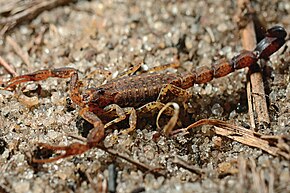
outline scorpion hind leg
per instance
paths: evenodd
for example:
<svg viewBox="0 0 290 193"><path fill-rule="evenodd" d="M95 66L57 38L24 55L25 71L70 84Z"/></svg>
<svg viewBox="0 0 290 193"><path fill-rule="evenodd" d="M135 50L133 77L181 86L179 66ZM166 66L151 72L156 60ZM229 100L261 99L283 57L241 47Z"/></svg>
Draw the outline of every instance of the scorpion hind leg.
<svg viewBox="0 0 290 193"><path fill-rule="evenodd" d="M180 62L176 59L175 58L175 62L166 64L161 66L156 66L147 70L144 71L146 72L154 72L163 71L169 68L176 68L180 67ZM132 67L127 71L123 73L119 76L118 77L118 78L127 76L131 76L135 74L136 74L137 71L141 68L144 63L144 61L143 61L141 62L140 62L136 65Z"/></svg>
<svg viewBox="0 0 290 193"><path fill-rule="evenodd" d="M176 62L167 64L159 66L156 66L152 68L148 69L147 73L148 72L154 72L163 71L169 68L173 68L175 69L179 67L180 67L180 65L179 61Z"/></svg>
<svg viewBox="0 0 290 193"><path fill-rule="evenodd" d="M134 65L134 66L130 68L126 71L120 74L118 77L119 78L127 76L130 76L137 72L141 67L143 63L143 62L144 61L140 62L136 65Z"/></svg>
<svg viewBox="0 0 290 193"><path fill-rule="evenodd" d="M161 130L160 126L159 125L159 120L162 114L166 114L167 116L171 116L170 120L168 122L163 128L163 132L168 136L171 132L175 125L176 125L179 113L179 106L178 104L174 102L170 102L166 104L162 103L160 101L156 101L145 104L137 109L138 114L141 113L146 113L159 110L156 121L156 125L159 130ZM173 108L169 107L172 106Z"/></svg>
<svg viewBox="0 0 290 193"><path fill-rule="evenodd" d="M158 129L160 129L159 122L160 117L164 111L165 111L170 107L168 106L172 106L174 111L172 116L165 126L163 127L163 131L166 136L169 136L172 132L172 131L176 124L179 116L179 110L180 108L178 104L174 102L169 102L160 110L156 119L156 124Z"/></svg>
<svg viewBox="0 0 290 193"><path fill-rule="evenodd" d="M137 109L137 114L141 114L139 113L145 114L151 112L161 111L161 109L163 109L165 105L165 104L159 101L152 101L154 102L150 102L142 106ZM167 114L165 115L172 116L174 114L174 110L172 108L168 108L168 107L164 109L162 113Z"/></svg>

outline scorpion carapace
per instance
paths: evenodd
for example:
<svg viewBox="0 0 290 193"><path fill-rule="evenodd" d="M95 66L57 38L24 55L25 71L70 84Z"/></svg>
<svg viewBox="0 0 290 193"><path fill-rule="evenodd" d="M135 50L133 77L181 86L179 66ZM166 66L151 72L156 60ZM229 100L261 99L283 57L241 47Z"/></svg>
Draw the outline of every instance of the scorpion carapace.
<svg viewBox="0 0 290 193"><path fill-rule="evenodd" d="M275 52L284 45L287 34L284 28L279 26L275 26L267 31L264 38L257 45L253 51L244 51L230 60L221 60L215 63L210 67L201 67L194 71L183 74L169 73L157 73L157 72L138 75L126 76L112 80L96 88L92 88L84 91L84 93L80 92L80 88L81 84L78 80L78 74L76 69L72 68L65 68L41 70L33 73L15 77L10 80L5 88L7 90L12 89L17 85L24 82L44 80L50 77L67 78L71 78L70 83L70 96L72 101L81 107L80 115L95 127L88 134L86 143L76 143L66 146L55 146L41 143L40 146L44 148L56 151L63 151L63 153L55 157L47 159L33 159L33 162L42 163L50 162L73 155L80 154L98 145L105 136L105 129L111 125L125 119L129 114L129 122L130 128L122 132L127 133L135 129L137 120L137 113L147 111L154 109L160 109L164 106L163 101L167 91L169 90L175 95L187 95L187 91L183 90L189 88L195 84L199 84L208 82L215 78L222 77L238 69L249 67L256 63L260 59L267 59ZM104 124L104 119L113 113L116 118Z"/></svg>

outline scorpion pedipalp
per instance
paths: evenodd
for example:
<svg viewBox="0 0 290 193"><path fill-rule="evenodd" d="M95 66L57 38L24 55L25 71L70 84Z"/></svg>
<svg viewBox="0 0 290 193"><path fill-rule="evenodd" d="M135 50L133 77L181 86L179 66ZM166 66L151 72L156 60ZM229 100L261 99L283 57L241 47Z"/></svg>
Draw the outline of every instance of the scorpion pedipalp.
<svg viewBox="0 0 290 193"><path fill-rule="evenodd" d="M60 151L65 152L60 155L51 158L45 159L39 159L33 158L32 161L34 163L47 163L56 161L60 159L68 157L72 155L76 155L81 154L85 152L91 148L86 144L77 143L73 143L67 146L54 146L44 143L39 143L38 146L46 150Z"/></svg>

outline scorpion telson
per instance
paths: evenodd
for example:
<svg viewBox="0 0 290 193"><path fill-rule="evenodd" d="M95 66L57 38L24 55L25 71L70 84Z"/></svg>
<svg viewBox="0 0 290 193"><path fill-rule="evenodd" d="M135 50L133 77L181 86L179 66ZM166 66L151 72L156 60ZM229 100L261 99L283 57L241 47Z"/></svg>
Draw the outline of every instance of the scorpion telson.
<svg viewBox="0 0 290 193"><path fill-rule="evenodd" d="M243 51L229 61L224 59L215 63L210 67L201 67L194 71L183 74L171 73L146 73L138 75L126 76L114 79L96 88L89 89L81 93L77 70L73 68L62 68L41 70L33 73L15 77L8 81L7 85L4 89L8 90L12 89L17 85L24 82L45 80L50 77L65 78L71 78L70 83L70 99L81 108L80 115L95 127L88 134L86 143L74 143L67 146L54 146L42 143L38 145L44 148L55 151L62 151L62 154L48 159L33 159L32 161L38 163L45 163L50 162L73 155L81 154L90 149L97 146L105 137L105 129L111 125L124 120L129 114L129 128L123 131L123 133L129 133L135 129L137 121L137 114L155 109L162 109L165 105L163 104L166 93L169 89L175 95L187 95L186 90L194 85L208 82L215 78L222 77L238 69L249 67L255 63L260 59L267 59L275 52L284 45L287 34L284 28L279 26L275 26L267 31L264 38L257 45L253 51ZM104 121L113 114L118 117L104 124Z"/></svg>

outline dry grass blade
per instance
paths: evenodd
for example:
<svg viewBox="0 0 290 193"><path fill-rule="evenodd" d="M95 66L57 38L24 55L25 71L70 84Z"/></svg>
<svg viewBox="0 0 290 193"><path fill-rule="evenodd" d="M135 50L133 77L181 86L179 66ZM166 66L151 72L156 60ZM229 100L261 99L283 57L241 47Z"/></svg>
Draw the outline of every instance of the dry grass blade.
<svg viewBox="0 0 290 193"><path fill-rule="evenodd" d="M13 76L17 76L18 75L12 67L0 56L0 65L2 65L8 72L9 73Z"/></svg>
<svg viewBox="0 0 290 193"><path fill-rule="evenodd" d="M6 40L12 47L15 52L22 60L26 65L30 67L31 70L33 68L30 65L29 57L28 53L24 51L12 37L8 36L7 35Z"/></svg>
<svg viewBox="0 0 290 193"><path fill-rule="evenodd" d="M215 133L219 135L224 136L244 144L250 146L258 148L272 155L277 156L281 156L289 160L290 156L289 137L285 136L276 136L262 135L254 131L247 129L243 127L230 124L224 121L212 119L202 119L190 125L186 128L173 131L173 134L184 132L188 132L188 130L195 128L202 125L213 125L215 129Z"/></svg>
<svg viewBox="0 0 290 193"><path fill-rule="evenodd" d="M173 108L173 114L169 121L167 123L163 128L163 131L166 136L168 136L172 131L172 130L176 124L178 119L179 111L180 108L178 104L174 102L170 102L166 104L159 112L156 119L156 124L158 129L161 130L161 127L159 125L159 121L160 117L164 111L170 107L171 105Z"/></svg>
<svg viewBox="0 0 290 193"><path fill-rule="evenodd" d="M248 189L256 190L253 192L262 193L266 192L271 193L276 192L274 191L275 171L272 165L269 165L269 162L264 163L264 165L262 166L257 165L256 161L252 158L246 159L241 156L238 159L238 165L239 171L238 175L240 183L237 184L241 193L248 192Z"/></svg>
<svg viewBox="0 0 290 193"><path fill-rule="evenodd" d="M279 136L280 140L277 141L273 143L270 141L265 139L263 135L260 134L247 129L243 127L232 125L228 125L223 128L221 127L215 127L215 133L219 135L225 136L229 138L249 146L256 147L263 150L263 151L267 152L272 155L276 156L280 155L287 159L290 159L290 152L280 147L280 145L289 147L284 140L284 136Z"/></svg>
<svg viewBox="0 0 290 193"><path fill-rule="evenodd" d="M2 5L5 9L5 15L7 14L11 14L6 17L0 18L0 26L2 26L2 29L0 30L0 34L4 35L7 32L23 22L32 20L44 11L52 9L56 7L65 5L74 1L75 0L51 0L47 1L33 0L34 1L29 1L26 3L22 1L15 1ZM3 10L0 14L4 15L3 14Z"/></svg>
<svg viewBox="0 0 290 193"><path fill-rule="evenodd" d="M240 190L242 190L241 192L246 192L246 190L243 190L243 189L246 183L247 168L247 164L246 160L243 156L239 155L238 160L238 178L240 183L236 184L238 185Z"/></svg>

